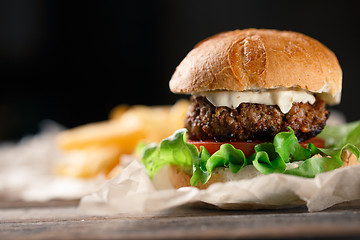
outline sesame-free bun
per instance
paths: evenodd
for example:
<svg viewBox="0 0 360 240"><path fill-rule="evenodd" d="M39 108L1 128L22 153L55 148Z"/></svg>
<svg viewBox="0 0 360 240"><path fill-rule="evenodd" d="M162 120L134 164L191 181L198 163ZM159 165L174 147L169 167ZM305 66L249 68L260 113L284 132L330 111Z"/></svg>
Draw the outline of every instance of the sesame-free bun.
<svg viewBox="0 0 360 240"><path fill-rule="evenodd" d="M194 94L198 92L224 90L235 91L258 90L285 88L303 89L316 94L328 104L335 104L340 102L342 83L342 70L334 53L318 41L303 34L287 31L257 29L246 29L221 33L204 40L196 45L183 60L177 68L170 81L170 90L176 93Z"/></svg>

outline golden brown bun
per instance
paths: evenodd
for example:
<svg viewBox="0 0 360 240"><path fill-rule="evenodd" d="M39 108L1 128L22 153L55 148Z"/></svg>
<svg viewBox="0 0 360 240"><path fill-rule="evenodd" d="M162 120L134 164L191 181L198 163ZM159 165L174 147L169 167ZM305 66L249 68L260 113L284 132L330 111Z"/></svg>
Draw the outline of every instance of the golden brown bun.
<svg viewBox="0 0 360 240"><path fill-rule="evenodd" d="M200 189L204 189L208 188L212 184L218 182L225 182L235 180L247 179L255 177L262 174L253 168L246 165L247 169L242 169L241 172L234 174L226 170L230 169L220 168L219 167L220 171L216 171L216 169L213 170L211 177L208 182L204 185L200 183L196 187ZM170 180L174 188L178 189L178 188L191 186L190 183L191 175L182 170L182 168L172 165L169 168L169 174ZM355 155L349 151L345 150L341 156L343 163L342 167L352 166L354 165L358 165L359 163ZM239 176L242 174L247 176Z"/></svg>
<svg viewBox="0 0 360 240"><path fill-rule="evenodd" d="M359 164L357 157L349 151L348 150L344 150L346 151L343 151L341 156L343 163L342 167L357 165Z"/></svg>
<svg viewBox="0 0 360 240"><path fill-rule="evenodd" d="M298 88L317 93L324 92L323 98L328 103L339 103L342 85L342 71L335 54L318 41L303 34L287 31L256 29L247 29L245 30L238 30L221 33L204 40L195 46L184 59L177 68L170 81L170 90L176 93L193 93L206 91L225 90L237 91L279 88Z"/></svg>

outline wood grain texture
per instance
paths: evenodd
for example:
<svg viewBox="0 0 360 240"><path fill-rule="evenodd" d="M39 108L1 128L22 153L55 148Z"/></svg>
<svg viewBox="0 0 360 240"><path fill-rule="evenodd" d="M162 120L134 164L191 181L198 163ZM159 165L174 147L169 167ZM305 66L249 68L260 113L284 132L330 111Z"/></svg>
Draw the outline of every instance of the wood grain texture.
<svg viewBox="0 0 360 240"><path fill-rule="evenodd" d="M75 206L61 206L57 207L52 205L39 207L28 207L6 208L0 209L0 239L114 239L201 239L266 238L298 238L319 237L324 238L329 237L343 239L347 237L360 237L360 200L336 206L323 212L309 213L304 207L291 209L277 210L242 211L226 211L214 209L202 209L184 206L157 213L135 214L125 214L107 217L95 216L88 216L78 212Z"/></svg>

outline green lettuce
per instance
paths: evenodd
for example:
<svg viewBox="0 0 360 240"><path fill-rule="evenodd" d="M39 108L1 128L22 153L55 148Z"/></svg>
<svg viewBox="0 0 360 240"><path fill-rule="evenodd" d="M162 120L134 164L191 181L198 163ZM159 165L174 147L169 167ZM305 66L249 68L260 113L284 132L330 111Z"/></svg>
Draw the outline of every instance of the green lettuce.
<svg viewBox="0 0 360 240"><path fill-rule="evenodd" d="M197 149L194 145L187 143L186 139L186 129L179 129L171 136L161 141L160 145L154 144L150 144L143 147L142 154L142 161L150 177L152 177L164 166L172 164L184 167L191 167L195 162L199 161L199 153Z"/></svg>
<svg viewBox="0 0 360 240"><path fill-rule="evenodd" d="M329 125L325 126L324 130L317 136L325 140L325 147L331 147L331 148L335 147L339 148L343 146L348 143L352 144L360 148L360 121L357 121L338 126L333 126Z"/></svg>
<svg viewBox="0 0 360 240"><path fill-rule="evenodd" d="M193 175L191 179L190 178L190 183L192 186L196 186L200 181L203 185L204 184L210 179L211 175L211 174L207 169L206 164L208 160L211 156L206 149L202 146L201 145L200 150L199 157L193 161Z"/></svg>
<svg viewBox="0 0 360 240"><path fill-rule="evenodd" d="M155 144L151 144L141 147L142 157L142 162L151 178L164 166L171 165L175 165L187 168L192 172L190 184L195 187L200 183L204 184L211 178L211 174L214 169L218 167L223 167L227 168L234 173L238 173L244 166L252 164L261 174L280 173L310 178L315 177L317 174L333 170L342 166L341 155L344 150L350 151L359 159L360 153L359 149L360 145L360 121L341 126L330 126L326 127L320 136L326 139L326 148L318 148L310 142L305 149L299 144L293 130L289 127L289 132L280 132L275 137L273 143L264 143L256 145L254 149L255 153L247 158L242 151L235 148L230 144L223 144L218 151L211 155L204 147L200 147L200 151L192 144L187 143L186 129L181 129L177 131L171 136L163 140L159 145ZM292 162L299 162L299 167L291 169L286 169L286 164Z"/></svg>

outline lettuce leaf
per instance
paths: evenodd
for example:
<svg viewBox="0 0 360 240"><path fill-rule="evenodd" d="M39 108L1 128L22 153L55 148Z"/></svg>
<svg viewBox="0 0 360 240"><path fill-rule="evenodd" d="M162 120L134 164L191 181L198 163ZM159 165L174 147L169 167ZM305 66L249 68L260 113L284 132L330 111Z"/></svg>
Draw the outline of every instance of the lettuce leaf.
<svg viewBox="0 0 360 240"><path fill-rule="evenodd" d="M220 167L229 168L231 172L237 173L245 166L251 164L262 174L281 173L306 177L314 177L320 173L336 169L342 166L341 155L344 150L351 151L359 159L360 153L359 149L360 143L360 121L343 126L333 127L327 127L321 136L331 142L327 144L328 148L318 148L309 142L307 148L303 148L298 142L293 130L289 128L290 132L282 132L277 134L274 139L273 143L263 143L255 146L255 153L246 159L242 150L235 149L231 144L223 144L218 151L211 156L204 147L200 147L200 151L192 144L187 143L186 129L181 129L177 131L171 136L161 141L160 145L150 144L142 148L142 161L150 177L152 177L164 166L172 164L192 169L193 174L190 182L192 186L196 186L200 183L204 184L211 178L211 174L214 169ZM295 161L301 161L299 167L292 169L286 169L286 164Z"/></svg>
<svg viewBox="0 0 360 240"><path fill-rule="evenodd" d="M246 159L244 153L240 150L236 149L233 145L229 144L223 144L218 151L213 154L207 161L206 165L206 169L211 173L212 170L216 167L225 167L230 168L231 172L236 173L242 168L246 165Z"/></svg>
<svg viewBox="0 0 360 240"><path fill-rule="evenodd" d="M360 121L357 121L349 123L346 124L333 126L329 125L325 126L324 130L317 136L324 139L326 144L325 145L326 148L331 147L341 147L348 143L352 144L360 148Z"/></svg>
<svg viewBox="0 0 360 240"><path fill-rule="evenodd" d="M198 149L194 145L187 143L186 138L186 129L179 129L171 136L161 141L160 146L158 146L155 144L149 144L143 148L142 161L150 177L152 177L164 166L172 164L184 167L190 167L194 164L192 163L197 161L199 154Z"/></svg>
<svg viewBox="0 0 360 240"><path fill-rule="evenodd" d="M293 169L289 169L284 172L286 174L300 176L308 178L312 178L316 176L317 174L329 171L338 168L342 166L342 161L339 162L337 159L324 157L312 157L303 162L299 167Z"/></svg>
<svg viewBox="0 0 360 240"><path fill-rule="evenodd" d="M262 143L264 144L259 144L255 146L255 154L250 158L253 158L252 163L257 170L263 174L277 173L281 173L285 171L286 167L286 165L285 161L278 152L276 152L274 145L270 143Z"/></svg>
<svg viewBox="0 0 360 240"><path fill-rule="evenodd" d="M298 140L295 135L293 130L289 127L290 131L291 132L281 132L276 135L274 139L274 144L275 150L285 162L289 164L290 160L295 161L299 161L304 160L310 157L311 155L310 151L308 149L304 149L298 142Z"/></svg>
<svg viewBox="0 0 360 240"><path fill-rule="evenodd" d="M242 169L247 164L245 156L242 151L235 148L230 144L223 144L218 151L211 156L204 147L201 147L200 152L200 164L194 164L193 171L193 175L191 179L191 185L196 186L200 182L203 184L205 184L211 176L211 173L215 167L222 167L229 168L231 172L236 173Z"/></svg>
<svg viewBox="0 0 360 240"><path fill-rule="evenodd" d="M200 154L198 158L194 160L193 167L193 174L190 180L190 184L193 186L197 186L200 182L203 184L204 184L210 179L211 175L211 173L207 171L206 165L207 161L211 156L206 149L202 146L200 148Z"/></svg>
<svg viewBox="0 0 360 240"><path fill-rule="evenodd" d="M316 148L313 144L309 143L308 148L312 150L313 155L318 154L322 156L315 156L308 159L301 164L298 168L286 170L284 173L287 174L294 175L311 178L315 177L317 174L333 170L342 166L343 162L341 159L341 155L344 150L350 150L359 160L360 153L359 149L355 145L349 144L344 145L342 148L332 148L326 149L320 148Z"/></svg>

